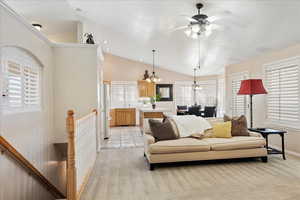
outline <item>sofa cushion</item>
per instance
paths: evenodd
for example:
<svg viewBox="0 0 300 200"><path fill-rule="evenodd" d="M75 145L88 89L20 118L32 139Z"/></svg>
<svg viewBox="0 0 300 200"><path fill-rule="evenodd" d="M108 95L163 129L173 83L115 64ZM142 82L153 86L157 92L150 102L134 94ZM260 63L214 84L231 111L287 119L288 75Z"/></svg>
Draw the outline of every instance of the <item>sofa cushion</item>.
<svg viewBox="0 0 300 200"><path fill-rule="evenodd" d="M149 124L152 134L156 141L165 140L171 140L179 138L176 127L173 126L173 125L168 118L165 121L161 122L157 120L149 119Z"/></svg>
<svg viewBox="0 0 300 200"><path fill-rule="evenodd" d="M230 118L229 116L225 115L224 116L224 122L231 121L232 125L231 134L233 136L249 136L249 134L247 126L247 120L245 116L243 115L239 116L241 117L236 117Z"/></svg>
<svg viewBox="0 0 300 200"><path fill-rule="evenodd" d="M195 152L199 152L210 151L210 146L206 141L192 138L179 138L181 139L171 140L159 141L155 143L150 145L149 150L150 153L155 154L172 153L176 153Z"/></svg>
<svg viewBox="0 0 300 200"><path fill-rule="evenodd" d="M266 143L264 138L263 137L235 136L231 138L204 138L203 141L207 142L210 146L212 151L216 151L233 150L247 149L264 147L264 146Z"/></svg>
<svg viewBox="0 0 300 200"><path fill-rule="evenodd" d="M149 118L144 118L143 125L143 132L147 134L151 134L152 135L149 124L148 120L149 122ZM159 121L163 121L163 118L152 118L150 119L154 119Z"/></svg>
<svg viewBox="0 0 300 200"><path fill-rule="evenodd" d="M213 137L220 138L230 138L232 137L231 132L231 124L232 126L231 122L223 122L221 123L217 123L213 125Z"/></svg>

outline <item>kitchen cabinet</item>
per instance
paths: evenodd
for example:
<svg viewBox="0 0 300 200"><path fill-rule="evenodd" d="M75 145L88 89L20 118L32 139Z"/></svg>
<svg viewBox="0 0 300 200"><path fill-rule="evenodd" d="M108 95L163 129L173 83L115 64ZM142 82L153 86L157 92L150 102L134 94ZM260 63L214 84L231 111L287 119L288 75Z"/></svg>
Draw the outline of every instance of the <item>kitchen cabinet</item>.
<svg viewBox="0 0 300 200"><path fill-rule="evenodd" d="M139 93L139 97L151 97L155 96L155 84L150 82L150 83L146 81L142 80L138 81L138 87Z"/></svg>
<svg viewBox="0 0 300 200"><path fill-rule="evenodd" d="M115 109L111 109L114 111L111 111L112 115L112 120L111 120L114 126L135 126L136 124L136 112L135 108L117 108Z"/></svg>

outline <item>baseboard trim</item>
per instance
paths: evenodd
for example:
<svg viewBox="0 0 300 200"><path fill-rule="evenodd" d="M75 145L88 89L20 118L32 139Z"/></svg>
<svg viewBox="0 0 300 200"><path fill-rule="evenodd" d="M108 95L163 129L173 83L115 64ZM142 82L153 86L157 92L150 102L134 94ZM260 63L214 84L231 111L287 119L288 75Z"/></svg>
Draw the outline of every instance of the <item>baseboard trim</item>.
<svg viewBox="0 0 300 200"><path fill-rule="evenodd" d="M295 152L293 151L285 150L286 154L288 154L298 157L300 157L300 153ZM281 147L279 146L274 145L270 145L270 147L277 149L281 149Z"/></svg>

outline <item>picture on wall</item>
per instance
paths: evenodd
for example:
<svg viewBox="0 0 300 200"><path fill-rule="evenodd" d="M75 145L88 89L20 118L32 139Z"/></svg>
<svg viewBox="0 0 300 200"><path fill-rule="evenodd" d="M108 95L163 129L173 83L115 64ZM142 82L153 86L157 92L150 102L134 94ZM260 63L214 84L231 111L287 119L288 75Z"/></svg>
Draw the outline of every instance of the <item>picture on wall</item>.
<svg viewBox="0 0 300 200"><path fill-rule="evenodd" d="M160 96L160 100L158 101L173 101L173 85L171 84L156 84L156 95L159 95Z"/></svg>

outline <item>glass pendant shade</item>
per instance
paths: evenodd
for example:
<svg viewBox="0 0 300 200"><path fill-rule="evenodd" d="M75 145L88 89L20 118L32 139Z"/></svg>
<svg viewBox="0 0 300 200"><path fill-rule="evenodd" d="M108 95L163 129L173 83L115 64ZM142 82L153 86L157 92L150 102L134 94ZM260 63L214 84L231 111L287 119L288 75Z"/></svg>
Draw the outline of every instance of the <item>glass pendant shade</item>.
<svg viewBox="0 0 300 200"><path fill-rule="evenodd" d="M193 25L192 28L191 28L194 33L198 33L201 29L199 25L197 24L195 25Z"/></svg>

